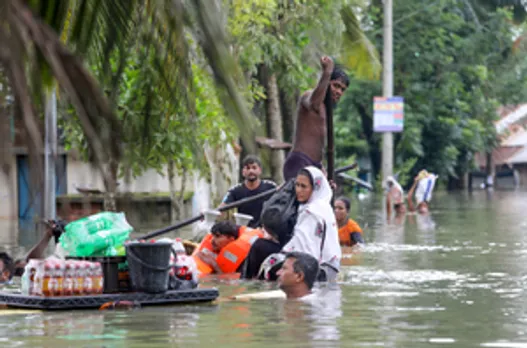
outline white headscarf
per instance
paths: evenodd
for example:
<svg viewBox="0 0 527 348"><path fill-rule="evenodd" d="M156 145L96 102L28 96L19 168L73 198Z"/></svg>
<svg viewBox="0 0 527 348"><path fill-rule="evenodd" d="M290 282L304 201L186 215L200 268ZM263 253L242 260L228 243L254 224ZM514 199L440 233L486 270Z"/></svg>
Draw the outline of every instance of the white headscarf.
<svg viewBox="0 0 527 348"><path fill-rule="evenodd" d="M299 207L299 211L307 210L325 220L331 221L335 221L335 218L333 210L331 206L331 200L333 193L328 181L322 171L316 167L312 166L304 168L310 173L313 184L313 190L311 195L307 202Z"/></svg>
<svg viewBox="0 0 527 348"><path fill-rule="evenodd" d="M297 251L306 252L319 259L321 263L328 263L339 271L340 267L341 250L339 242L337 225L333 209L331 206L331 200L333 193L328 181L320 169L310 166L305 168L309 173L313 182L313 190L311 195L307 202L299 206L297 223L295 226L293 238L283 248L284 251ZM322 239L317 236L318 225L325 226L325 234L324 245L322 253L320 249Z"/></svg>
<svg viewBox="0 0 527 348"><path fill-rule="evenodd" d="M388 191L389 195L391 193L394 200L394 204L399 204L403 203L404 200L403 195L404 197L404 192L401 186L393 176L388 176L386 180L386 187ZM391 189L388 185L389 182L393 185ZM395 189L395 193L391 192Z"/></svg>

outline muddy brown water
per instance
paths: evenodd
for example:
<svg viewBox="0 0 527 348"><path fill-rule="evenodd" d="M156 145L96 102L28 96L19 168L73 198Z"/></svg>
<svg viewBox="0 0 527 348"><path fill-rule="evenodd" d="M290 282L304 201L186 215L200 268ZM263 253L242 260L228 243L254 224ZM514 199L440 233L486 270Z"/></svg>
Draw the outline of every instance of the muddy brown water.
<svg viewBox="0 0 527 348"><path fill-rule="evenodd" d="M221 301L214 304L165 307L153 307L124 311L87 311L10 313L0 311L0 346L8 347L282 347L527 347L527 303L525 291L527 280L527 192L478 192L473 193L435 194L431 219L417 219L410 217L396 225L383 223L380 200L373 198L353 205L353 216L366 227L367 244L360 253L345 261L342 280L336 288L316 290L321 294L315 301L308 303L276 299L245 302ZM251 282L211 279L201 286L218 286L222 298L238 293L272 289L274 285ZM5 244L13 252L22 252L30 241L22 239L22 243Z"/></svg>

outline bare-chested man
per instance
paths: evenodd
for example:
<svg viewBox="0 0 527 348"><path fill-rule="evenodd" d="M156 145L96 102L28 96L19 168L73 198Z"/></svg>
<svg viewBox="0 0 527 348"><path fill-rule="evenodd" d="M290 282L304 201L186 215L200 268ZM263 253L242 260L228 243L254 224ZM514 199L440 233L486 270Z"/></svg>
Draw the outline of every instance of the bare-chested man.
<svg viewBox="0 0 527 348"><path fill-rule="evenodd" d="M297 111L296 128L293 147L285 162L283 172L286 181L296 176L299 170L307 166L314 165L322 170L322 162L327 133L326 124L327 109L325 103L326 93L331 93L331 107L334 107L349 85L349 79L345 72L339 67L334 65L333 60L329 57L325 56L321 58L322 74L318 83L315 89L306 92L301 96Z"/></svg>

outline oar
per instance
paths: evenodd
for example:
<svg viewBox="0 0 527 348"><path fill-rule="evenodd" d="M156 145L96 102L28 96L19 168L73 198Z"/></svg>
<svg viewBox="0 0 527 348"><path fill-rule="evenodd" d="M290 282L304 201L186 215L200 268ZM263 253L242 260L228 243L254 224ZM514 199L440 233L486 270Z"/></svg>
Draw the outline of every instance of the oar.
<svg viewBox="0 0 527 348"><path fill-rule="evenodd" d="M331 95L331 89L328 87L325 98L326 116L327 140L327 147L326 151L327 161L327 175L328 181L334 180L335 176L334 159L334 138L333 115L333 103Z"/></svg>
<svg viewBox="0 0 527 348"><path fill-rule="evenodd" d="M181 228L187 226L204 218L204 214L200 214L196 216L182 221L178 223L149 233L137 239L148 239L153 238L158 236ZM248 197L244 199L234 202L227 204L216 209L216 210L221 212L235 208L239 206L259 199L269 197L278 190L276 189L271 189L254 196ZM359 164L355 163L354 164L345 166L336 170L335 173L341 173L355 168Z"/></svg>

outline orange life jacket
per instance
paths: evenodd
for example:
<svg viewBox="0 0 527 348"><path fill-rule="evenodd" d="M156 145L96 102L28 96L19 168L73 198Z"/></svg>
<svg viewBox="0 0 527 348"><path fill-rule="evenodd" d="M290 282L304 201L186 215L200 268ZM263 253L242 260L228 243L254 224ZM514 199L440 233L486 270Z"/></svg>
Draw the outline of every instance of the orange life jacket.
<svg viewBox="0 0 527 348"><path fill-rule="evenodd" d="M263 237L263 231L259 229L252 229L245 226L241 226L238 232L239 236L236 240L226 245L216 256L216 263L223 273L235 273L238 268L246 258L254 241ZM213 253L211 244L212 234L208 234L203 240L198 248L194 251L192 256L196 262L199 274L202 275L213 273L213 268L201 260L196 254L204 249L208 249L209 253Z"/></svg>
<svg viewBox="0 0 527 348"><path fill-rule="evenodd" d="M201 258L197 257L198 253L204 250L211 254L216 255L212 250L212 246L211 242L213 237L212 233L208 233L203 239L199 246L193 251L192 256L196 264L198 270L198 274L209 274L213 272L213 268L208 264L201 260Z"/></svg>
<svg viewBox="0 0 527 348"><path fill-rule="evenodd" d="M351 246L351 243L350 234L354 232L358 232L362 234L363 232L361 228L358 224L358 223L351 219L349 219L346 225L343 226L338 229L339 239L341 245L347 246Z"/></svg>

